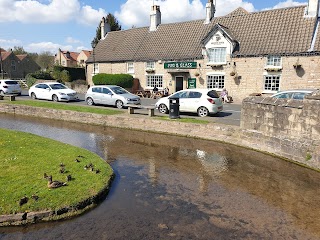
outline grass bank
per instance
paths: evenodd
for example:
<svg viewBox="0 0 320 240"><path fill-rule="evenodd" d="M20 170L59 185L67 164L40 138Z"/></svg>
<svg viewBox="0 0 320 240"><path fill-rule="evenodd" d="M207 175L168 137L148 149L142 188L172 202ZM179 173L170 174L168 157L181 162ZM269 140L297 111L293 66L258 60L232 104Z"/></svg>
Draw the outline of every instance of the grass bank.
<svg viewBox="0 0 320 240"><path fill-rule="evenodd" d="M0 162L1 166L0 171L0 215L14 214L18 213L43 211L48 210L57 211L61 209L70 207L76 209L79 203L94 197L109 184L113 174L112 168L102 159L97 155L89 151L53 140L22 132L0 129L0 141L1 155ZM53 180L57 180L67 182L67 185L59 188L51 189L47 186L48 181L44 177L45 173L52 176ZM83 169L87 165L93 165L94 169ZM21 200L25 197L28 199L26 203L21 204ZM67 181L68 176L70 174L71 180Z"/></svg>
<svg viewBox="0 0 320 240"><path fill-rule="evenodd" d="M63 110L67 110L81 112L95 113L98 114L108 115L123 114L124 112L120 110L115 109L90 107L91 106L84 106L73 104L72 105L67 103L59 103L47 101L30 100L16 101L8 101L6 100L2 102L9 103L15 105L24 105L36 107L40 107L52 109Z"/></svg>

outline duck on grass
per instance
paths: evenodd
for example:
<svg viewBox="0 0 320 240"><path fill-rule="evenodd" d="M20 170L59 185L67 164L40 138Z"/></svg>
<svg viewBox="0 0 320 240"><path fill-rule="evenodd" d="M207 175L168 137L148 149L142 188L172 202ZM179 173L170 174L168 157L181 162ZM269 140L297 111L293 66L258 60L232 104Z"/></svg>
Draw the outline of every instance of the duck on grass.
<svg viewBox="0 0 320 240"><path fill-rule="evenodd" d="M102 159L97 155L86 150L56 141L31 134L15 131L0 129L0 134L1 156L0 163L2 167L0 170L0 194L1 202L0 211L1 215L9 215L29 212L52 211L57 211L68 206L75 206L89 198L93 198L109 185L113 175L113 169ZM83 169L90 164L98 171L90 171Z"/></svg>

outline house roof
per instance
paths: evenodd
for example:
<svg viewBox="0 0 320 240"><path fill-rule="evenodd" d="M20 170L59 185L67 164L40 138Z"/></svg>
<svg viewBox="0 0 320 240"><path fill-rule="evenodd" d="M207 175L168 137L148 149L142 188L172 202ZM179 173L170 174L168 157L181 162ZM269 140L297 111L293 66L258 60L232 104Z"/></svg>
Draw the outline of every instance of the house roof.
<svg viewBox="0 0 320 240"><path fill-rule="evenodd" d="M21 61L27 57L29 55L25 54L21 54L23 55L16 55Z"/></svg>
<svg viewBox="0 0 320 240"><path fill-rule="evenodd" d="M213 18L210 24L204 24L204 20L199 20L166 24L160 24L156 31L149 31L149 27L135 28L127 30L109 32L104 40L99 41L95 49L95 62L142 61L155 60L202 59L202 42L207 35L219 24L225 32L229 34L239 45L233 53L236 56L249 56L273 54L293 54L306 53L310 48L317 18L304 18L305 6L294 7L249 13L240 7L226 16ZM320 32L318 37L314 50L320 52ZM92 63L92 55L88 61Z"/></svg>
<svg viewBox="0 0 320 240"><path fill-rule="evenodd" d="M91 55L92 51L86 50L82 50L83 53L88 57Z"/></svg>
<svg viewBox="0 0 320 240"><path fill-rule="evenodd" d="M78 58L79 54L78 52L62 51L61 51L68 62L69 61L77 61L77 56Z"/></svg>
<svg viewBox="0 0 320 240"><path fill-rule="evenodd" d="M9 52L5 51L6 52L1 52L1 58L2 60L6 60L6 58L8 58L12 53L13 52Z"/></svg>

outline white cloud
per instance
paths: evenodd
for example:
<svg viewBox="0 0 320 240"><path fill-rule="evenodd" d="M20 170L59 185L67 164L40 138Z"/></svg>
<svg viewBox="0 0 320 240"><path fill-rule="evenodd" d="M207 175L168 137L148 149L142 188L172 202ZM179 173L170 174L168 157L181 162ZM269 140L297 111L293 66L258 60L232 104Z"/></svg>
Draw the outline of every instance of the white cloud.
<svg viewBox="0 0 320 240"><path fill-rule="evenodd" d="M281 2L276 5L272 8L266 8L262 10L265 10L276 9L280 8L295 7L293 6L307 5L307 2L297 2L290 0L288 0L284 2Z"/></svg>
<svg viewBox="0 0 320 240"><path fill-rule="evenodd" d="M19 40L15 39L0 39L0 47L6 50L13 48L15 46L21 46L22 44L23 43Z"/></svg>
<svg viewBox="0 0 320 240"><path fill-rule="evenodd" d="M205 7L200 0L156 0L155 4L160 6L161 13L162 17L162 23L167 23L201 19L205 19ZM152 2L149 0L129 0L121 6L120 12L115 12L116 17L124 28L131 28L133 25L138 27L143 26L149 26L149 23L151 7ZM242 7L250 12L255 11L252 3L241 1L243 0L227 0L225 1L217 1L216 16L221 16L229 13L238 7Z"/></svg>
<svg viewBox="0 0 320 240"><path fill-rule="evenodd" d="M52 53L53 54L55 54L58 50L60 48L64 50L66 50L73 51L73 47L70 45L62 45L50 42L40 42L38 43L32 43L28 45L24 48L27 52L35 52L42 53L40 52L48 51Z"/></svg>
<svg viewBox="0 0 320 240"><path fill-rule="evenodd" d="M73 38L71 37L67 37L66 40L66 42L71 44L76 43L81 43L81 41Z"/></svg>
<svg viewBox="0 0 320 240"><path fill-rule="evenodd" d="M0 0L0 22L9 22L36 23L61 23L73 20L88 25L97 25L102 17L106 14L105 10L101 9L96 10L89 6L80 6L79 0L55 0L47 1L27 0L29 1L21 0Z"/></svg>

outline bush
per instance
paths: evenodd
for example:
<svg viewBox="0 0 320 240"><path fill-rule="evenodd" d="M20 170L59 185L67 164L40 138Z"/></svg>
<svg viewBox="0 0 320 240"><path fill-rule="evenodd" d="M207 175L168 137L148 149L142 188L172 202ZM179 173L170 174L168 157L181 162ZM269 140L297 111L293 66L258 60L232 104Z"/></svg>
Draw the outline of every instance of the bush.
<svg viewBox="0 0 320 240"><path fill-rule="evenodd" d="M81 79L84 80L86 79L85 73L85 69L83 68L76 68L68 67L58 66L54 66L53 68L52 75L53 75L55 79L61 79L62 81L63 76L61 76L61 74L63 71L67 71L69 75L69 81L73 81Z"/></svg>
<svg viewBox="0 0 320 240"><path fill-rule="evenodd" d="M26 75L26 81L28 88L29 88L36 83L37 79L33 77L31 73L30 73Z"/></svg>
<svg viewBox="0 0 320 240"><path fill-rule="evenodd" d="M93 76L93 83L96 85L116 85L120 86L124 88L132 88L133 84L133 76L129 74L108 74L103 73Z"/></svg>
<svg viewBox="0 0 320 240"><path fill-rule="evenodd" d="M70 76L69 72L66 70L64 70L60 72L60 78L62 81L63 82L70 82L71 79Z"/></svg>

